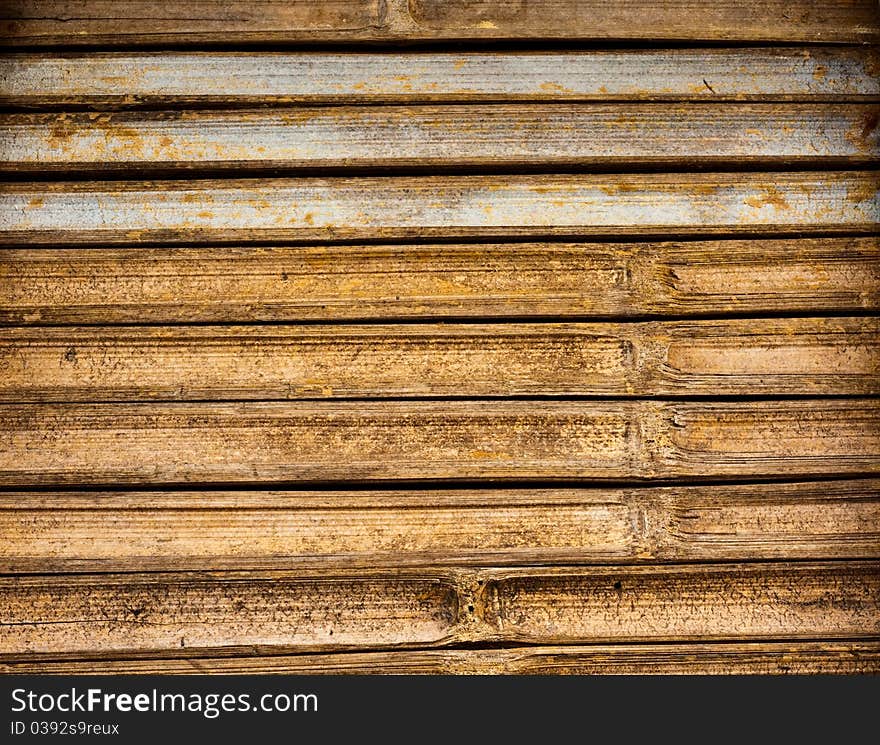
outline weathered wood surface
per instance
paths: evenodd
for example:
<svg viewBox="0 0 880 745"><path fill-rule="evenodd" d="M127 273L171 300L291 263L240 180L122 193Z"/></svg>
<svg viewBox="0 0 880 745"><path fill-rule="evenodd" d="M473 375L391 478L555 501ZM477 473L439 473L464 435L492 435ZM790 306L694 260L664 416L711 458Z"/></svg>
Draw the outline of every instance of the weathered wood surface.
<svg viewBox="0 0 880 745"><path fill-rule="evenodd" d="M108 242L119 245L162 240L169 243L250 240L374 239L443 236L619 235L623 234L869 231L880 227L880 176L875 172L841 172L491 176L456 176L165 181L6 183L0 193L0 243L29 244Z"/></svg>
<svg viewBox="0 0 880 745"><path fill-rule="evenodd" d="M802 641L756 642L736 642L539 646L496 648L396 650L392 653L378 652L311 653L286 655L145 658L141 657L91 659L87 661L34 659L0 661L0 672L11 674L386 674L452 674L465 675L530 674L631 674L875 674L880 672L880 641Z"/></svg>
<svg viewBox="0 0 880 745"><path fill-rule="evenodd" d="M53 105L130 107L145 104L169 107L192 105L238 106L271 103L485 101L643 101L870 100L880 98L880 60L874 48L731 48L492 53L474 51L394 54L359 52L340 53L192 52L99 53L46 55L10 54L0 59L0 104L28 106Z"/></svg>
<svg viewBox="0 0 880 745"><path fill-rule="evenodd" d="M695 395L880 395L880 322L875 318L836 318L598 324L541 324L443 325L148 327L0 329L0 401L231 400L398 397L480 397L546 395L632 396Z"/></svg>
<svg viewBox="0 0 880 745"><path fill-rule="evenodd" d="M634 568L621 572L610 568L600 573L556 567L539 572L528 569L512 569L487 578L479 598L482 619L494 630L490 638L507 641L549 642L624 639L679 638L699 639L707 633L716 638L745 638L768 635L780 638L807 637L813 629L817 638L875 636L880 630L880 567L877 563L854 563L843 565L735 565Z"/></svg>
<svg viewBox="0 0 880 745"><path fill-rule="evenodd" d="M838 42L867 42L880 36L877 5L871 0L768 0L759 4L745 4L736 0L708 0L698 3L681 0L658 0L649 5L631 0L610 3L599 0L544 0L537 2L498 0L461 1L431 0L293 0L278 3L271 0L192 0L184 5L157 0L6 0L0 11L0 36L7 45L49 45L94 44L117 46L164 43L308 42L509 39L636 40Z"/></svg>
<svg viewBox="0 0 880 745"><path fill-rule="evenodd" d="M812 164L856 165L876 161L880 155L878 132L880 105L820 105L786 104L690 105L564 104L554 106L522 105L477 106L335 107L212 112L0 114L0 169L11 171L83 171L174 170L222 168L378 168L467 166L483 168L539 165L545 170L568 165L612 167L646 165L671 167L685 160L691 167L732 164L753 166Z"/></svg>
<svg viewBox="0 0 880 745"><path fill-rule="evenodd" d="M351 568L496 564L627 563L880 558L880 481L867 479L819 482L639 488L353 491L133 492L7 492L0 494L0 571L8 573L206 569Z"/></svg>
<svg viewBox="0 0 880 745"><path fill-rule="evenodd" d="M400 570L392 575L375 572L336 575L283 572L176 573L27 576L0 579L4 613L0 626L0 660L22 660L31 656L126 655L135 653L196 654L222 650L264 654L276 652L445 646L462 642L558 644L700 640L875 639L880 630L880 564L873 562L801 563L685 565L662 567L563 567L472 570Z"/></svg>
<svg viewBox="0 0 880 745"><path fill-rule="evenodd" d="M0 249L0 324L92 324L401 319L459 317L631 317L665 315L814 313L880 310L880 239L868 238L813 238L717 241L567 244L561 243L487 245L333 246L256 248Z"/></svg>
<svg viewBox="0 0 880 745"><path fill-rule="evenodd" d="M475 400L438 402L422 401L151 404L26 404L0 406L0 485L246 483L493 480L605 479L804 477L880 473L880 408L873 399L811 399L803 400L711 402L599 401L552 402Z"/></svg>
<svg viewBox="0 0 880 745"><path fill-rule="evenodd" d="M733 2L343 0L162 3L153 0L9 0L0 10L0 145L0 361L0 672L880 672L880 274L878 140L880 7L872 0ZM473 41L507 39L525 43L481 47Z"/></svg>
<svg viewBox="0 0 880 745"><path fill-rule="evenodd" d="M880 13L876 5L868 0L832 0L818 4L811 0L772 0L756 5L729 0L711 0L695 3L684 0L658 0L647 5L639 0L626 0L608 3L597 0L546 0L540 2L497 0L408 0L408 6L415 24L442 38L574 38L691 40L695 39L720 40L854 41L865 41L877 38ZM391 0L390 7L403 6L403 0Z"/></svg>

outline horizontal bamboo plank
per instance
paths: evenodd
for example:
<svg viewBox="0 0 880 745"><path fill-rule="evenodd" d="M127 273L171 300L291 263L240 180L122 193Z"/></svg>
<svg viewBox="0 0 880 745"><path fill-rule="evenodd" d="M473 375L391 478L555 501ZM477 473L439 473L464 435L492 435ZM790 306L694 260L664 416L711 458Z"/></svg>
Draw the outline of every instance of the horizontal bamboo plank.
<svg viewBox="0 0 880 745"><path fill-rule="evenodd" d="M861 100L880 97L879 58L872 48L762 48L700 49L602 50L556 52L403 52L394 54L359 52L133 52L70 54L9 54L0 59L0 104L13 105L179 106L196 104L231 105L301 103L473 101L682 100L724 101L773 100Z"/></svg>
<svg viewBox="0 0 880 745"><path fill-rule="evenodd" d="M814 637L875 636L880 629L880 574L877 563L852 564L751 566L721 565L710 567L633 568L622 574L611 569L577 574L565 568L546 569L543 574L528 570L509 569L509 574L486 580L479 600L485 621L494 631L489 638L508 641L575 642L587 639L608 640L663 638L699 639L704 636L746 638L769 634L781 638L807 637L811 628Z"/></svg>
<svg viewBox="0 0 880 745"><path fill-rule="evenodd" d="M499 675L596 674L652 675L657 674L873 674L880 672L880 641L828 641L822 642L784 641L780 642L726 642L675 644L624 644L576 646L530 646L501 649L436 649L375 652L315 653L234 657L219 657L100 659L86 661L36 659L0 662L0 673L16 674L411 674Z"/></svg>
<svg viewBox="0 0 880 745"><path fill-rule="evenodd" d="M164 43L318 42L459 39L712 40L736 40L834 42L865 42L878 37L878 8L869 0L836 0L818 5L812 0L772 0L756 5L745 5L735 0L714 0L698 3L676 0L655 1L648 7L634 1L607 3L596 0L545 0L538 2L495 0L452 2L445 0L292 0L280 3L269 0L194 0L184 5L152 0L7 0L0 12L0 35L6 44L45 45L96 44L111 46Z"/></svg>
<svg viewBox="0 0 880 745"><path fill-rule="evenodd" d="M157 571L203 569L355 568L491 564L618 563L880 558L880 480L625 489L556 489L403 491L117 492L7 492L0 494L0 572Z"/></svg>
<svg viewBox="0 0 880 745"><path fill-rule="evenodd" d="M814 318L806 319L589 324L407 325L258 327L248 326L198 327L29 328L0 329L0 401L237 400L335 398L545 395L590 395L594 396L880 394L880 321L874 318Z"/></svg>
<svg viewBox="0 0 880 745"><path fill-rule="evenodd" d="M787 477L879 473L880 465L880 410L874 400L809 399L798 401L748 401L703 403L632 401L525 402L521 401L208 403L202 404L29 404L0 406L0 485L104 484L269 483L514 479L518 480Z"/></svg>
<svg viewBox="0 0 880 745"><path fill-rule="evenodd" d="M337 107L213 112L0 114L0 168L12 171L152 171L222 168L296 168L477 166L482 167L542 165L545 169L563 165L606 166L654 165L681 166L737 164L768 165L829 162L839 165L862 164L880 159L877 124L880 119L880 106L831 104L697 105L564 104L555 106L537 105L362 107Z"/></svg>
<svg viewBox="0 0 880 745"><path fill-rule="evenodd" d="M280 3L268 0L195 0L186 4L174 4L159 0L7 0L0 11L0 35L7 45L99 44L112 46L151 43L181 43L279 41L322 41L326 42L382 38L386 36L386 3L379 0L323 0L319 3L303 0L290 0Z"/></svg>
<svg viewBox="0 0 880 745"><path fill-rule="evenodd" d="M337 319L362 320L458 317L626 316L848 312L880 309L880 239L839 238L588 244L549 243L466 246L337 246L284 248L38 249L0 250L0 323L15 324L244 322Z"/></svg>
<svg viewBox="0 0 880 745"><path fill-rule="evenodd" d="M730 0L712 0L696 3L685 0L656 0L646 7L640 0L606 3L596 0L543 0L539 2L499 0L408 0L408 6L415 24L442 38L569 38L706 40L783 39L790 41L862 41L875 38L880 28L880 10L867 0L832 0L818 5L810 0L771 0L756 6Z"/></svg>
<svg viewBox="0 0 880 745"><path fill-rule="evenodd" d="M880 224L880 179L875 172L839 172L505 176L467 176L273 179L230 181L72 182L4 184L0 193L0 241L11 244L100 243L131 244L150 241L184 242L254 240L374 239L443 236L618 235L792 231L811 232L875 230Z"/></svg>
<svg viewBox="0 0 880 745"><path fill-rule="evenodd" d="M0 579L4 616L0 624L0 660L11 661L39 657L151 654L179 656L219 651L259 653L441 646L465 642L526 642L539 644L707 640L870 639L880 633L880 573L876 562L688 565L664 567L564 567L447 572L307 576L286 572L177 573L28 576Z"/></svg>
<svg viewBox="0 0 880 745"><path fill-rule="evenodd" d="M301 578L285 572L256 576L238 572L233 576L199 574L186 576L136 575L70 576L59 582L47 582L41 577L18 577L0 580L0 592L5 610L0 626L0 655L83 651L102 652L159 649L169 650L234 647L346 647L363 645L394 646L409 644L436 644L447 639L458 611L455 586L444 578L414 577Z"/></svg>

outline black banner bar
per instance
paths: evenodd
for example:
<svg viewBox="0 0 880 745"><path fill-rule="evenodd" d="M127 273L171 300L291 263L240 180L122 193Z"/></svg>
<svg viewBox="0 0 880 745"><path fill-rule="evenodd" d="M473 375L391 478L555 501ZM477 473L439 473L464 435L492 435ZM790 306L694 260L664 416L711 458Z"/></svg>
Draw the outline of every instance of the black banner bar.
<svg viewBox="0 0 880 745"><path fill-rule="evenodd" d="M446 742L505 737L517 742L537 737L539 742L604 740L615 733L626 741L639 737L705 741L733 737L755 739L805 737L840 737L876 732L877 703L880 699L880 676L723 677L535 677L367 676L339 677L310 676L2 676L3 719L0 742L23 742L34 738L95 739L118 743L202 741L206 738L241 742L243 738L316 738L320 742L341 737L372 740Z"/></svg>

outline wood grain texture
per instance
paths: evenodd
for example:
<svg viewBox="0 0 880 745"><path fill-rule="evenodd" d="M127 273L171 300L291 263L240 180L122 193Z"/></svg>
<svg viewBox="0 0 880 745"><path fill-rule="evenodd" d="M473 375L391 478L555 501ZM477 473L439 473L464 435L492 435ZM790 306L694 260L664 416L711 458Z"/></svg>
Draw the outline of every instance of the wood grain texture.
<svg viewBox="0 0 880 745"><path fill-rule="evenodd" d="M0 103L19 106L58 105L130 107L145 104L168 107L195 105L239 106L271 103L485 101L648 101L863 100L880 98L880 59L873 48L732 48L564 51L560 52L414 52L388 53L178 52L55 54L8 54L0 59Z"/></svg>
<svg viewBox="0 0 880 745"><path fill-rule="evenodd" d="M549 395L631 396L698 395L880 395L880 321L874 318L801 319L598 324L395 325L262 327L258 326L67 328L0 329L0 401L233 400L411 397L484 397Z"/></svg>
<svg viewBox="0 0 880 745"><path fill-rule="evenodd" d="M661 0L647 5L639 0L626 0L610 3L593 0L546 0L537 3L525 0L408 0L409 9L418 27L429 29L440 38L494 38L577 38L690 40L695 39L722 40L855 41L866 41L877 37L880 14L877 5L866 0L834 0L817 4L810 0L772 0L756 5L720 0L695 3L684 0Z"/></svg>
<svg viewBox="0 0 880 745"><path fill-rule="evenodd" d="M304 42L506 39L663 40L831 42L866 42L878 37L878 9L871 0L833 0L818 4L812 0L771 0L755 5L726 0L695 3L684 0L661 0L647 6L633 0L611 3L594 0L515 0L455 0L327 0L317 3L306 0L289 0L279 3L272 0L194 0L184 5L148 0L7 0L0 15L0 35L7 44L47 45L94 44L121 46L156 43Z"/></svg>
<svg viewBox="0 0 880 745"><path fill-rule="evenodd" d="M97 44L130 46L140 43L173 42L182 43L269 41L334 41L382 38L385 24L385 3L378 0L288 0L281 2L270 0L194 0L185 4L175 4L157 0L7 0L0 11L0 36L7 45Z"/></svg>
<svg viewBox="0 0 880 745"><path fill-rule="evenodd" d="M874 400L807 399L799 401L677 402L627 401L524 402L520 401L425 401L174 404L28 404L0 406L0 485L246 483L406 481L699 478L807 477L832 474L880 473L880 412Z"/></svg>
<svg viewBox="0 0 880 745"><path fill-rule="evenodd" d="M378 168L466 166L483 168L539 165L546 169L567 165L606 167L657 165L694 167L730 164L759 166L828 163L847 166L873 162L879 158L878 129L880 106L831 104L822 106L795 104L689 105L534 105L335 107L212 112L0 114L0 170L41 172L78 171L159 171L222 168Z"/></svg>
<svg viewBox="0 0 880 745"><path fill-rule="evenodd" d="M0 156L0 417L0 672L549 673L880 672L880 171L870 171L880 156L880 8L874 0L733 1L459 0L193 0L9 0L0 11Z"/></svg>
<svg viewBox="0 0 880 745"><path fill-rule="evenodd" d="M256 240L374 239L442 236L621 235L629 234L869 231L880 226L880 180L875 172L840 172L503 176L329 178L124 182L5 183L0 194L0 242L12 244L90 243L134 244L148 241L185 242Z"/></svg>
<svg viewBox="0 0 880 745"><path fill-rule="evenodd" d="M622 572L611 569L584 572L555 567L541 573L526 569L513 569L485 581L479 600L485 622L493 631L489 638L508 641L567 642L662 638L699 639L707 635L741 639L764 635L786 638L808 637L813 629L815 637L875 636L880 629L880 574L877 563L853 563L846 565L725 565L693 567L632 568Z"/></svg>
<svg viewBox="0 0 880 745"><path fill-rule="evenodd" d="M19 324L242 322L353 319L365 320L464 317L620 317L669 315L817 313L880 310L880 241L876 237L713 241L568 244L563 243L425 246L350 246L251 248L0 249L0 323Z"/></svg>
<svg viewBox="0 0 880 745"><path fill-rule="evenodd" d="M161 571L187 569L373 568L380 567L578 563L629 563L880 558L880 481L868 480L793 483L635 488L354 491L134 492L6 492L0 495L0 572Z"/></svg>
<svg viewBox="0 0 880 745"><path fill-rule="evenodd" d="M0 582L5 613L0 625L0 657L33 653L105 652L226 648L310 648L436 644L448 639L458 613L456 589L448 578L427 576L305 577L283 572L254 575L240 572L231 574L69 576L53 583L44 577L20 577Z"/></svg>
<svg viewBox="0 0 880 745"><path fill-rule="evenodd" d="M154 654L178 656L225 651L259 653L441 646L464 642L524 642L540 644L709 640L870 639L880 633L880 566L875 562L728 564L659 567L529 568L518 569L401 571L391 575L374 572L361 575L307 575L284 572L177 573L28 576L0 579L0 592L5 610L0 626L0 659L6 661L59 656Z"/></svg>
<svg viewBox="0 0 880 745"><path fill-rule="evenodd" d="M539 646L510 647L503 649L452 649L396 650L389 652L310 653L289 655L229 656L220 657L96 659L86 661L34 659L0 661L0 673L12 674L421 674L489 675L608 674L650 675L655 674L873 674L880 672L880 641L781 641L777 642L737 642Z"/></svg>

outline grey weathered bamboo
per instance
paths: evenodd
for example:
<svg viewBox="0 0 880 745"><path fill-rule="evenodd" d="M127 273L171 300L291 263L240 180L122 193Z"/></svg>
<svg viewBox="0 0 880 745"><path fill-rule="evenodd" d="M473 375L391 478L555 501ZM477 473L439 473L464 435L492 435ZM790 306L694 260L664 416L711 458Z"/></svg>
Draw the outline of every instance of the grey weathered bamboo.
<svg viewBox="0 0 880 745"><path fill-rule="evenodd" d="M107 492L7 492L0 495L0 572L59 572L206 569L351 568L496 564L627 563L880 558L880 480L839 480L823 482L618 489L532 489L359 491Z"/></svg>
<svg viewBox="0 0 880 745"><path fill-rule="evenodd" d="M789 641L636 644L535 646L496 648L397 650L391 652L359 652L197 657L136 657L102 656L87 661L38 658L0 661L0 672L10 674L411 674L493 675L498 674L636 674L875 674L880 672L880 642L872 641Z"/></svg>
<svg viewBox="0 0 880 745"><path fill-rule="evenodd" d="M438 402L424 401L143 404L29 404L0 406L0 485L106 484L265 483L418 480L494 480L708 478L802 477L880 473L880 408L873 399L810 399L799 400L707 402L601 401L552 402L475 400Z"/></svg>
<svg viewBox="0 0 880 745"><path fill-rule="evenodd" d="M8 249L0 251L0 323L16 324L244 322L265 320L396 319L443 317L617 317L662 315L819 313L880 310L880 241L876 237L715 241L566 244L562 243L486 245L259 248Z"/></svg>
<svg viewBox="0 0 880 745"><path fill-rule="evenodd" d="M880 224L880 179L874 171L833 172L590 175L468 176L273 179L128 182L64 182L4 184L0 193L0 242L15 244L90 243L130 244L153 241L180 243L250 240L374 239L443 236L610 235L859 231L876 230Z"/></svg>
<svg viewBox="0 0 880 745"><path fill-rule="evenodd" d="M713 395L880 395L880 321L873 318L806 319L597 324L396 325L280 327L137 327L0 330L0 401L235 400L331 398L566 395L614 396Z"/></svg>
<svg viewBox="0 0 880 745"><path fill-rule="evenodd" d="M744 4L738 0L704 0L698 4L681 0L656 0L649 5L631 0L544 0L540 2L415 0L289 0L281 3L264 0L193 0L187 3L172 3L161 0L6 0L0 11L0 36L7 45L58 45L85 44L115 46L162 43L327 42L435 40L517 39L840 42L865 42L878 38L878 9L872 0L835 0L818 4L813 0L767 0L759 4Z"/></svg>
<svg viewBox="0 0 880 745"><path fill-rule="evenodd" d="M486 101L637 101L876 100L880 95L880 59L873 48L761 48L617 50L501 53L472 51L392 54L360 52L334 53L197 52L52 54L9 54L0 59L0 102L10 105L82 105L125 107L143 104L177 107L192 105L238 106L268 103Z"/></svg>
<svg viewBox="0 0 880 745"><path fill-rule="evenodd" d="M290 108L231 112L93 113L16 114L0 116L0 169L15 171L90 171L234 168L378 168L452 166L490 167L583 165L609 168L634 165L673 166L817 164L855 165L877 161L880 105L792 104L691 105L563 104L555 106L531 105Z"/></svg>
<svg viewBox="0 0 880 745"><path fill-rule="evenodd" d="M825 639L875 640L880 629L880 566L877 562L718 564L635 567L557 567L472 570L397 570L393 575L371 570L361 574L282 572L175 573L27 576L0 578L0 596L5 611L0 626L0 659L6 661L43 657L148 653L167 655L198 654L221 650L255 653L444 646L464 642L559 644L658 641Z"/></svg>

